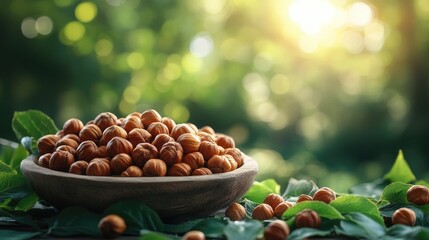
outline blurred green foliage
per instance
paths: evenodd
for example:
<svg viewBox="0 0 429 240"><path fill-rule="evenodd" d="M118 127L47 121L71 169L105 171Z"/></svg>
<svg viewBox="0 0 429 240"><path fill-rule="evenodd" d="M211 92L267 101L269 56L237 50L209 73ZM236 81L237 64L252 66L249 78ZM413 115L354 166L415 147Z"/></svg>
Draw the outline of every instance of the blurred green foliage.
<svg viewBox="0 0 429 240"><path fill-rule="evenodd" d="M325 185L344 190L357 181L376 178L392 163L399 149L403 149L408 160L418 175L427 177L429 104L428 65L426 59L429 49L429 2L424 0L406 1L305 0L233 1L219 0L215 1L125 0L87 1L67 0L42 1L6 0L0 2L0 138L15 139L10 125L14 110L39 109L52 117L60 127L68 117L76 117L87 121L104 111L110 111L120 116L133 112L154 108L179 122L192 122L199 126L209 125L234 137L240 148L257 159L261 165L260 177L272 176L284 184L290 176L312 178Z"/></svg>

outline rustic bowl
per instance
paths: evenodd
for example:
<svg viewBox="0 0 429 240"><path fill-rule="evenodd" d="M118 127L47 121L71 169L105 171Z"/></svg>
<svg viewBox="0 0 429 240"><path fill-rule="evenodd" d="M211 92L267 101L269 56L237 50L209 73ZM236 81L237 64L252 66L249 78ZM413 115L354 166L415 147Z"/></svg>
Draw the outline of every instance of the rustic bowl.
<svg viewBox="0 0 429 240"><path fill-rule="evenodd" d="M231 172L201 176L171 177L106 177L79 175L56 171L36 165L37 158L31 155L21 162L21 171L27 177L37 194L43 199L57 208L61 208L78 205L97 212L101 212L107 207L118 200L131 198L140 200L152 208L164 219L181 219L207 216L228 206L242 196L249 189L255 178L258 168L256 161L246 156L243 166Z"/></svg>

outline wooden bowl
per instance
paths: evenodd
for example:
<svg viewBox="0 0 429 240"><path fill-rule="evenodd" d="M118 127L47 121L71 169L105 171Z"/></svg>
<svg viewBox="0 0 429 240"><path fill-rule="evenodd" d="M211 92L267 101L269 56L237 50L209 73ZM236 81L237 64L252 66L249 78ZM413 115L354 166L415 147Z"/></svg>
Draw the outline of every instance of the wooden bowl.
<svg viewBox="0 0 429 240"><path fill-rule="evenodd" d="M69 206L82 206L99 213L118 200L131 198L140 200L152 208L164 219L183 219L207 216L226 207L244 195L254 181L258 168L256 161L246 156L243 166L231 172L201 176L171 177L106 177L79 175L56 171L36 165L37 158L31 155L21 162L21 171L27 177L37 194L43 199L57 208L63 208Z"/></svg>

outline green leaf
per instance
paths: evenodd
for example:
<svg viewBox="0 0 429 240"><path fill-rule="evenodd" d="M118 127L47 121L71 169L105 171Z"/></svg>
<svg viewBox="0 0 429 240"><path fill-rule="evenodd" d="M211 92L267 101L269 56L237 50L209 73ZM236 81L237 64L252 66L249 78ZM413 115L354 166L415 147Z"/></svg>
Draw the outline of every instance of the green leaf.
<svg viewBox="0 0 429 240"><path fill-rule="evenodd" d="M4 193L8 192L16 188L23 187L21 186L26 186L27 182L25 177L22 175L15 174L9 173L2 173L4 174L0 174L0 199L3 194Z"/></svg>
<svg viewBox="0 0 429 240"><path fill-rule="evenodd" d="M55 236L62 237L66 237L82 235L97 237L101 237L101 234L98 228L98 224L101 218L99 215L89 211L87 209L80 207L69 207L62 210L54 219L54 221L50 227L49 230L50 235Z"/></svg>
<svg viewBox="0 0 429 240"><path fill-rule="evenodd" d="M380 224L384 224L384 220L380 215L380 213L376 204L367 198L362 196L350 195L342 195L329 204L340 212L340 213L345 214L354 212L358 212L363 213L370 217L374 220Z"/></svg>
<svg viewBox="0 0 429 240"><path fill-rule="evenodd" d="M260 204L247 199L243 199L245 200L241 201L241 204L243 204L246 212L246 217L247 219L251 219L252 217L252 215L254 208L258 205Z"/></svg>
<svg viewBox="0 0 429 240"><path fill-rule="evenodd" d="M32 227L34 229L38 230L39 228L39 227L38 223L34 220L32 216L27 213L20 211L6 211L2 209L0 209L0 216L3 216L8 217L14 220L19 223L23 224L23 225Z"/></svg>
<svg viewBox="0 0 429 240"><path fill-rule="evenodd" d="M197 230L202 231L205 235L206 237L211 238L220 238L223 236L223 232L225 227L227 223L227 221L219 218L214 217L212 218L208 218L200 222L193 227L192 230Z"/></svg>
<svg viewBox="0 0 429 240"><path fill-rule="evenodd" d="M354 237L369 239L376 239L381 237L385 235L385 231L384 227L369 217L364 214L357 212L353 213L346 214L346 220L341 221L339 227L336 227L336 232L343 235L347 236Z"/></svg>
<svg viewBox="0 0 429 240"><path fill-rule="evenodd" d="M145 229L157 231L163 231L164 225L157 213L142 202L134 199L126 199L113 204L103 212L103 216L110 214L116 214L124 218L127 225L126 233L134 235L140 235L140 230Z"/></svg>
<svg viewBox="0 0 429 240"><path fill-rule="evenodd" d="M299 180L292 178L291 178L288 183L287 187L283 195L284 198L289 197L296 197L300 195L301 194L305 194L310 195L317 191L318 189L317 185L312 181L304 180Z"/></svg>
<svg viewBox="0 0 429 240"><path fill-rule="evenodd" d="M390 238L399 239L429 239L429 228L419 226L413 227L408 226L400 224L396 224L389 228L386 233L386 237L381 239L392 239Z"/></svg>
<svg viewBox="0 0 429 240"><path fill-rule="evenodd" d="M416 178L410 168L403 155L403 154L402 150L400 150L393 166L389 172L383 178L392 182L398 182L409 183L416 180Z"/></svg>
<svg viewBox="0 0 429 240"><path fill-rule="evenodd" d="M15 210L22 211L27 211L33 207L37 202L39 199L38 195L34 192L30 192L29 194L19 201L15 207Z"/></svg>
<svg viewBox="0 0 429 240"><path fill-rule="evenodd" d="M0 159L0 174L8 173L12 174L16 174L17 173L13 168L2 161Z"/></svg>
<svg viewBox="0 0 429 240"><path fill-rule="evenodd" d="M20 112L15 112L12 121L12 128L16 135L17 139L21 140L24 136L30 136L36 139L38 139L43 136L48 134L52 134L57 133L58 129L55 125L52 119L50 118L42 112L37 110L30 110L26 111Z"/></svg>
<svg viewBox="0 0 429 240"><path fill-rule="evenodd" d="M40 236L43 234L39 232L29 232L10 230L0 229L0 237L1 235L2 239L15 240L22 240L31 239L35 237Z"/></svg>
<svg viewBox="0 0 429 240"><path fill-rule="evenodd" d="M8 164L9 166L13 168L16 172L21 173L20 168L21 161L23 160L29 155L25 148L21 145L19 145L15 150L9 163Z"/></svg>
<svg viewBox="0 0 429 240"><path fill-rule="evenodd" d="M391 204L398 203L406 203L408 202L407 197L407 193L408 189L413 185L400 182L396 182L389 184L384 190L380 198L380 200L385 200L391 203Z"/></svg>
<svg viewBox="0 0 429 240"><path fill-rule="evenodd" d="M228 238L226 239L249 240L258 238L259 234L261 236L264 229L262 222L255 220L247 220L245 221L229 221L227 225L224 229L224 235Z"/></svg>
<svg viewBox="0 0 429 240"><path fill-rule="evenodd" d="M364 196L371 198L378 199L382 193L384 188L390 183L390 182L384 179L375 179L377 180L371 182L359 184L352 186L349 190L350 193L353 194Z"/></svg>
<svg viewBox="0 0 429 240"><path fill-rule="evenodd" d="M261 182L255 181L252 185L251 187L243 197L248 199L254 202L261 203L262 203L268 194L273 193L277 193L277 195L280 191L280 185L273 179L268 179Z"/></svg>
<svg viewBox="0 0 429 240"><path fill-rule="evenodd" d="M293 217L300 212L306 209L310 209L315 211L322 217L329 219L344 219L344 218L340 212L332 206L320 201L305 201L299 203L288 209L286 211L282 216L283 219L288 219Z"/></svg>
<svg viewBox="0 0 429 240"><path fill-rule="evenodd" d="M181 238L177 236L173 236L157 232L146 230L142 230L140 233L140 240L180 240Z"/></svg>
<svg viewBox="0 0 429 240"><path fill-rule="evenodd" d="M185 233L189 231L196 225L205 219L194 219L196 220L191 220L178 224L164 224L164 232L168 233L177 234L181 234Z"/></svg>
<svg viewBox="0 0 429 240"><path fill-rule="evenodd" d="M312 228L300 228L292 231L290 235L289 235L287 239L290 240L299 240L306 239L312 237L321 237L328 236L330 235L332 231L330 230L323 230Z"/></svg>

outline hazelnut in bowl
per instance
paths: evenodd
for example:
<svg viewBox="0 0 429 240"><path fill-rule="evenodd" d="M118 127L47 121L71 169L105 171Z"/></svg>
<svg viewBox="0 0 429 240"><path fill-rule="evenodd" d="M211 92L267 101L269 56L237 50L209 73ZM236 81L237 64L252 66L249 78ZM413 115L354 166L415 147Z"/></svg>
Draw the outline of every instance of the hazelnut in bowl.
<svg viewBox="0 0 429 240"><path fill-rule="evenodd" d="M215 135L205 128L199 129L180 124L175 125L168 121L162 126L163 118L152 112L144 115L148 111L125 118L123 121L106 121L112 118L112 114L104 114L84 126L77 124L78 129L68 134L61 133L42 137L38 142L39 156L31 155L21 162L21 171L27 177L35 192L44 200L59 209L70 206L81 206L98 213L121 199L135 199L140 200L153 209L164 219L169 220L205 217L227 207L244 195L254 181L258 170L257 162L233 146L225 143L232 140L222 134ZM118 128L113 126L121 126L124 131Z"/></svg>

